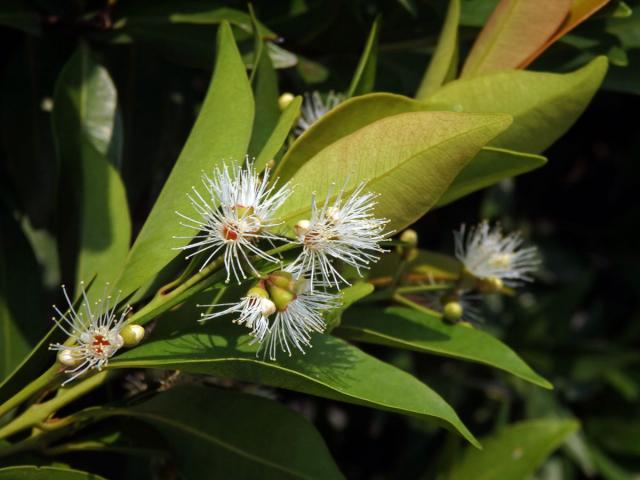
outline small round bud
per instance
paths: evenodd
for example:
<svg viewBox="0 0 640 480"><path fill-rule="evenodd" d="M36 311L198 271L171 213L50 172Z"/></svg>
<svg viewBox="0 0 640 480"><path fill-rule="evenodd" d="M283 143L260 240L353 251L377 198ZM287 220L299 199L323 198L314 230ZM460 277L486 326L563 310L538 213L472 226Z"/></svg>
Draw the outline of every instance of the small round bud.
<svg viewBox="0 0 640 480"><path fill-rule="evenodd" d="M479 280L477 286L479 291L485 294L490 294L497 293L501 291L504 285L501 279L497 277L490 277L488 278Z"/></svg>
<svg viewBox="0 0 640 480"><path fill-rule="evenodd" d="M271 283L268 287L270 296L278 311L284 311L292 301L296 298L295 294L285 289Z"/></svg>
<svg viewBox="0 0 640 480"><path fill-rule="evenodd" d="M67 367L74 367L78 366L81 360L73 355L72 351L68 349L59 351L57 356L58 362L63 365Z"/></svg>
<svg viewBox="0 0 640 480"><path fill-rule="evenodd" d="M269 295L267 291L263 288L259 287L254 287L250 289L247 292L246 296L250 296L268 299Z"/></svg>
<svg viewBox="0 0 640 480"><path fill-rule="evenodd" d="M462 318L463 313L463 309L460 303L455 301L451 301L446 303L443 310L443 314L446 320L453 322L456 322Z"/></svg>
<svg viewBox="0 0 640 480"><path fill-rule="evenodd" d="M279 97L278 102L279 109L282 110L286 109L293 100L294 100L295 96L289 92L285 92Z"/></svg>
<svg viewBox="0 0 640 480"><path fill-rule="evenodd" d="M139 325L132 324L126 326L120 331L120 335L123 341L123 345L127 347L132 347L137 345L141 342L144 337L145 333L145 329Z"/></svg>
<svg viewBox="0 0 640 480"><path fill-rule="evenodd" d="M269 159L271 160L268 160L265 166L266 169L273 170L274 166L275 168L276 163L274 159Z"/></svg>
<svg viewBox="0 0 640 480"><path fill-rule="evenodd" d="M305 219L306 220L301 220L296 223L294 227L294 229L296 236L300 238L304 237L309 230L311 224L310 221Z"/></svg>
<svg viewBox="0 0 640 480"><path fill-rule="evenodd" d="M288 272L282 271L278 271L269 275L268 280L269 284L275 285L281 288L290 290L292 282L292 274Z"/></svg>
<svg viewBox="0 0 640 480"><path fill-rule="evenodd" d="M261 312L264 317L268 317L276 312L277 308L274 302L267 298L263 298L261 301Z"/></svg>
<svg viewBox="0 0 640 480"><path fill-rule="evenodd" d="M412 247L416 247L418 243L418 235L416 231L412 229L405 229L400 236L400 240L405 243L409 245L408 246Z"/></svg>

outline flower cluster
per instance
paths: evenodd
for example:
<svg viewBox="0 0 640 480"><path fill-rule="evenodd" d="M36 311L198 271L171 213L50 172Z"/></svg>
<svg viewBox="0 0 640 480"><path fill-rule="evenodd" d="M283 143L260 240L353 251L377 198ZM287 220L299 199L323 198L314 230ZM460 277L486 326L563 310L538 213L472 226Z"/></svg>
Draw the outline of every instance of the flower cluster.
<svg viewBox="0 0 640 480"><path fill-rule="evenodd" d="M291 190L288 184L276 189L277 179L271 181L269 167L259 176L250 160L244 167L235 164L214 169L213 176L202 175L207 195L202 195L194 188L189 198L198 218L178 213L186 222L181 225L198 231L192 236L179 238L193 240L182 250L194 250L187 258L204 253L203 269L218 254L223 256L228 282L232 276L239 284L247 278L246 271L250 270L259 281L257 287L251 288L239 302L222 305L225 309L203 317L209 319L228 314L239 314L234 323L246 326L269 358L275 359L278 348L290 355L294 348L301 351L310 346L310 332L323 332L325 325L321 312L337 306L337 295L327 291L350 283L340 271L336 261L351 267L359 274L377 260L384 250L379 245L386 236L384 230L388 220L376 218L374 212L376 195L365 191L365 184L360 184L348 194L342 189L334 194L331 190L320 205L312 194L309 218L298 221L289 238L278 231L282 224L276 217L277 211L289 197ZM252 261L262 259L275 264L280 263L274 249L300 248L299 256L282 268L278 278L287 278L286 285L276 283L273 275L263 279ZM284 244L277 248L275 242Z"/></svg>

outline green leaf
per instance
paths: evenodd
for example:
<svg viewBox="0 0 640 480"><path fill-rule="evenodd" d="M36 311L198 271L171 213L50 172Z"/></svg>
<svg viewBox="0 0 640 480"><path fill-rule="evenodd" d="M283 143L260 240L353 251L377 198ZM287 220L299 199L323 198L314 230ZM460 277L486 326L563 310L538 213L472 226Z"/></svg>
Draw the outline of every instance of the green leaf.
<svg viewBox="0 0 640 480"><path fill-rule="evenodd" d="M595 439L597 443L608 451L618 455L631 456L640 456L640 420L629 418L620 419L614 418L590 418L586 425L586 430L591 438Z"/></svg>
<svg viewBox="0 0 640 480"><path fill-rule="evenodd" d="M497 6L475 42L466 60L461 74L461 78L476 76L512 68L517 68L526 62L557 31L569 13L572 0L538 0L534 2L527 0L501 0Z"/></svg>
<svg viewBox="0 0 640 480"><path fill-rule="evenodd" d="M460 420L453 409L435 392L410 375L368 355L348 343L328 335L318 334L313 337L313 347L303 355L298 353L291 357L281 354L277 363L256 358L256 346L250 344L252 339L247 335L241 335L242 329L230 322L216 322L200 327L196 325L186 332L183 319L180 330L167 337L147 342L113 359L110 363L110 368L148 368L179 369L184 372L199 373L285 388L323 397L425 418L436 418L457 429L467 440L477 446L475 439Z"/></svg>
<svg viewBox="0 0 640 480"><path fill-rule="evenodd" d="M115 88L106 69L94 60L86 44L82 42L59 76L54 94L53 129L66 192L65 200L70 199L77 205L79 229L79 252L76 269L77 284L82 280L89 282L96 274L101 283L114 280L128 253L131 233L131 225L124 186L118 174L106 158L113 135L115 123L117 100Z"/></svg>
<svg viewBox="0 0 640 480"><path fill-rule="evenodd" d="M327 325L326 331L330 332L335 328L339 326L341 322L343 314L350 306L374 292L375 287L369 283L360 281L340 290L340 306L324 315Z"/></svg>
<svg viewBox="0 0 640 480"><path fill-rule="evenodd" d="M381 18L379 15L374 22L370 32L363 52L355 72L348 90L347 97L357 96L372 92L374 88L375 81L377 60L378 38L380 28Z"/></svg>
<svg viewBox="0 0 640 480"><path fill-rule="evenodd" d="M42 298L42 287L40 283L40 270L29 244L17 224L3 205L0 205L0 283L0 380L6 379L29 352L38 341L46 328L46 322L41 310Z"/></svg>
<svg viewBox="0 0 640 480"><path fill-rule="evenodd" d="M607 70L607 60L603 57L598 57L584 67L574 72L566 74L557 74L522 71L507 71L470 79L457 80L447 84L430 97L430 101L437 105L448 104L453 111L476 112L503 112L513 116L513 125L492 143L491 146L526 152L540 153L566 132L582 113L600 85Z"/></svg>
<svg viewBox="0 0 640 480"><path fill-rule="evenodd" d="M37 11L31 7L29 3L25 0L3 0L0 10L0 25L11 27L33 35L38 35L41 33L40 18Z"/></svg>
<svg viewBox="0 0 640 480"><path fill-rule="evenodd" d="M490 147L484 147L460 173L437 203L438 206L443 206L471 193L494 184L504 179L519 175L543 166L548 161L545 157L537 155Z"/></svg>
<svg viewBox="0 0 640 480"><path fill-rule="evenodd" d="M125 2L121 7L119 3L117 13L119 18L114 27L126 31L133 27L143 27L160 30L167 24L214 25L227 22L248 33L253 33L252 19L248 13L235 9L216 6L207 0L190 0L177 3L170 0L157 0L151 3ZM263 38L275 39L279 36L258 22L260 34Z"/></svg>
<svg viewBox="0 0 640 480"><path fill-rule="evenodd" d="M416 94L416 98L420 100L424 100L444 84L448 81L452 80L456 75L458 50L458 26L460 18L460 0L450 0L445 22L439 38L437 46L425 75Z"/></svg>
<svg viewBox="0 0 640 480"><path fill-rule="evenodd" d="M270 160L274 159L284 144L291 130L295 124L299 116L303 97L297 96L285 109L281 114L276 125L264 146L255 160L255 167L257 171L262 170Z"/></svg>
<svg viewBox="0 0 640 480"><path fill-rule="evenodd" d="M390 219L388 228L398 230L411 224L432 208L461 170L483 146L508 127L512 120L507 115L484 115L443 112L413 112L384 118L368 125L326 147L300 168L292 179L295 189L288 202L283 205L278 213L285 222L291 224L298 220L309 216L312 194L316 193L321 200L328 194L337 195L337 189L344 188L344 196L348 195L363 181L367 181L367 189L380 195L376 209L376 216Z"/></svg>
<svg viewBox="0 0 640 480"><path fill-rule="evenodd" d="M190 213L192 208L186 195L193 185L198 184L203 170L210 171L213 167L231 159L241 160L246 152L250 139L254 113L253 97L243 62L236 46L229 24L223 21L218 32L218 52L213 77L199 115L186 143L150 214L132 248L125 267L120 276L118 286L125 296L139 287L158 272L176 256L176 248L189 242L185 239L175 239L174 236L188 236L192 230L181 226L174 211Z"/></svg>
<svg viewBox="0 0 640 480"><path fill-rule="evenodd" d="M470 327L445 323L439 315L432 315L402 307L390 307L385 309L366 307L359 307L347 311L340 326L336 331L337 335L349 339L445 356L474 362L500 369L544 388L552 388L550 383L532 370L514 351L494 337L480 330Z"/></svg>
<svg viewBox="0 0 640 480"><path fill-rule="evenodd" d="M278 105L278 98L279 96L277 75L265 46L260 39L258 40L259 50L256 54L258 58L257 63L254 68L252 81L255 101L255 114L251 141L248 150L249 155L256 157L261 151L267 142L279 119L280 111Z"/></svg>
<svg viewBox="0 0 640 480"><path fill-rule="evenodd" d="M180 472L187 479L222 478L261 478L270 479L293 478L312 479L316 478L333 479L343 478L320 435L306 419L273 401L250 395L194 386L178 386L133 407L109 410L99 413L100 416L124 416L147 422L159 430L175 452Z"/></svg>
<svg viewBox="0 0 640 480"><path fill-rule="evenodd" d="M93 474L77 470L60 467L30 466L13 466L4 468L0 468L0 480L105 480L103 477Z"/></svg>
<svg viewBox="0 0 640 480"><path fill-rule="evenodd" d="M338 140L377 120L396 114L411 112L424 111L428 109L424 104L403 96L385 93L375 93L349 99L342 103L319 119L294 142L277 166L276 174L280 176L282 180L289 180L302 165L326 147Z"/></svg>
<svg viewBox="0 0 640 480"><path fill-rule="evenodd" d="M527 478L534 473L537 467L574 432L579 428L578 422L571 420L535 420L512 424L492 435L483 439L483 450L467 448L461 461L456 462L447 476L447 480L467 480L472 478L476 480L518 480Z"/></svg>

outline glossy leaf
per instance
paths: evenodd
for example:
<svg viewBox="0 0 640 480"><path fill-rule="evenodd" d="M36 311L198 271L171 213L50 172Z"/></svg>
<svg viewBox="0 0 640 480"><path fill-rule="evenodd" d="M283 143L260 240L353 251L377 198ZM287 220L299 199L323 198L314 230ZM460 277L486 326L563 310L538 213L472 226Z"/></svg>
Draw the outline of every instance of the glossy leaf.
<svg viewBox="0 0 640 480"><path fill-rule="evenodd" d="M374 88L377 62L378 37L380 28L381 18L379 15L374 22L368 37L364 50L362 54L348 90L347 97L351 97L366 94L372 92Z"/></svg>
<svg viewBox="0 0 640 480"><path fill-rule="evenodd" d="M99 413L99 416L124 416L149 423L161 432L176 455L179 470L186 479L221 478L261 478L270 479L293 478L310 479L314 478L333 479L343 478L320 435L304 418L275 402L255 396L196 386L178 386L133 407L109 410Z"/></svg>
<svg viewBox="0 0 640 480"><path fill-rule="evenodd" d="M435 50L430 63L416 94L417 100L424 100L444 84L456 76L458 49L458 26L460 18L460 0L450 0L448 9L444 24Z"/></svg>
<svg viewBox="0 0 640 480"><path fill-rule="evenodd" d="M607 70L607 60L600 56L581 69L567 74L559 74L519 71L507 71L470 79L457 80L449 83L435 93L429 101L438 105L447 104L451 110L469 112L503 112L512 115L514 120L513 125L495 141L491 142L491 146L525 152L540 153L566 132L582 113L600 85Z"/></svg>
<svg viewBox="0 0 640 480"><path fill-rule="evenodd" d="M466 195L494 184L504 179L522 174L543 166L548 160L543 156L490 147L484 147L460 173L437 203L438 206L443 206Z"/></svg>
<svg viewBox="0 0 640 480"><path fill-rule="evenodd" d="M260 152L268 140L279 119L280 111L278 105L278 99L279 95L277 74L267 51L266 47L260 39L256 39L256 48L258 60L252 72L252 80L255 103L255 113L251 141L248 150L249 155L256 157Z"/></svg>
<svg viewBox="0 0 640 480"><path fill-rule="evenodd" d="M428 108L422 103L403 96L385 93L375 93L349 99L342 103L322 117L300 136L289 149L277 166L277 174L284 180L290 179L299 168L307 161L326 147L338 140L375 121L392 115L410 112L424 111Z"/></svg>
<svg viewBox="0 0 640 480"><path fill-rule="evenodd" d="M327 332L331 332L335 328L339 326L341 322L344 313L350 306L369 295L374 291L374 286L367 282L359 281L339 291L341 296L339 307L325 314L324 316L327 323Z"/></svg>
<svg viewBox="0 0 640 480"><path fill-rule="evenodd" d="M450 480L467 480L471 478L475 480L512 480L528 478L544 460L572 434L579 428L579 424L572 420L533 420L510 425L494 434L483 439L483 449L479 450L467 448L461 461L456 462L446 478Z"/></svg>
<svg viewBox="0 0 640 480"><path fill-rule="evenodd" d="M473 77L502 70L517 68L552 37L568 15L572 0L501 0L476 40L466 60L461 73L461 78Z"/></svg>
<svg viewBox="0 0 640 480"><path fill-rule="evenodd" d="M127 259L127 263L120 276L118 287L127 295L147 281L177 255L175 248L186 244L189 240L172 238L175 236L185 236L192 232L181 225L174 211L191 212L191 206L186 193L199 182L203 170L208 171L225 160L234 159L241 160L246 152L250 139L254 112L252 91L241 58L234 41L230 26L224 21L220 26L218 38L218 53L213 77L199 115L186 143L148 218L136 240Z"/></svg>
<svg viewBox="0 0 640 480"><path fill-rule="evenodd" d="M551 384L531 369L514 351L494 337L480 330L460 325L452 325L444 322L440 315L432 315L402 307L390 307L385 309L359 307L347 311L336 334L348 339L373 343L447 356L479 363L500 369L544 388L551 388Z"/></svg>
<svg viewBox="0 0 640 480"><path fill-rule="evenodd" d="M109 77L108 72L94 60L87 45L82 42L58 78L54 98L53 122L54 134L66 192L65 200L70 198L77 205L79 229L78 247L79 251L76 268L76 285L82 280L89 282L97 275L100 283L114 280L123 264L129 250L131 227L125 190L119 175L108 161L106 155L113 137L117 102L115 88Z"/></svg>
<svg viewBox="0 0 640 480"><path fill-rule="evenodd" d="M287 106L281 114L276 125L267 141L257 157L255 161L255 166L258 171L264 168L269 161L274 159L283 146L287 139L290 132L294 126L299 116L302 103L302 97L298 96Z"/></svg>
<svg viewBox="0 0 640 480"><path fill-rule="evenodd" d="M0 468L0 480L105 480L102 476L68 468L60 467L34 466L15 466Z"/></svg>
<svg viewBox="0 0 640 480"><path fill-rule="evenodd" d="M550 46L575 28L605 6L611 0L572 0L569 14L557 32L526 59L519 67L525 68L537 58Z"/></svg>
<svg viewBox="0 0 640 480"><path fill-rule="evenodd" d="M445 422L456 429L474 445L476 440L462 423L452 408L435 392L410 375L370 356L342 340L326 335L318 334L313 337L313 347L303 355L298 352L291 357L281 354L277 363L256 357L256 345L250 345L252 338L244 334L241 328L227 321L216 322L200 327L185 328L183 320L182 328L173 335L147 342L113 359L109 366L116 368L146 368L179 369L185 372L206 374L279 387L328 398L425 418L432 417Z"/></svg>
<svg viewBox="0 0 640 480"><path fill-rule="evenodd" d="M304 164L291 180L295 189L289 201L277 212L286 223L293 223L309 216L312 194L316 193L319 199L324 199L328 194L336 196L338 188L344 188L345 197L363 181L367 181L367 189L380 194L375 212L378 217L390 219L388 228L398 230L411 224L432 208L457 175L482 147L507 128L511 121L507 115L474 115L445 112L416 112L396 115L378 120L330 145Z"/></svg>
<svg viewBox="0 0 640 480"><path fill-rule="evenodd" d="M5 380L38 341L47 327L47 321L42 311L42 289L39 276L39 268L29 244L15 221L4 206L0 205L0 285L0 380Z"/></svg>

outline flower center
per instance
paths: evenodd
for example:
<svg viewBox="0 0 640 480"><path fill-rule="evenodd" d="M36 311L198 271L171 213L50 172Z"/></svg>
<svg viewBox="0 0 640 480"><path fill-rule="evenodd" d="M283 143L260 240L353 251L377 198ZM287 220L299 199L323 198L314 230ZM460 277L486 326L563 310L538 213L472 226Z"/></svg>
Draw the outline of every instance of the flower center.
<svg viewBox="0 0 640 480"><path fill-rule="evenodd" d="M111 343L104 335L98 334L93 336L91 346L95 354L101 356L105 354L105 348L111 347Z"/></svg>
<svg viewBox="0 0 640 480"><path fill-rule="evenodd" d="M508 268L510 267L513 255L508 253L501 254L496 254L492 256L489 262L490 265L495 268Z"/></svg>

